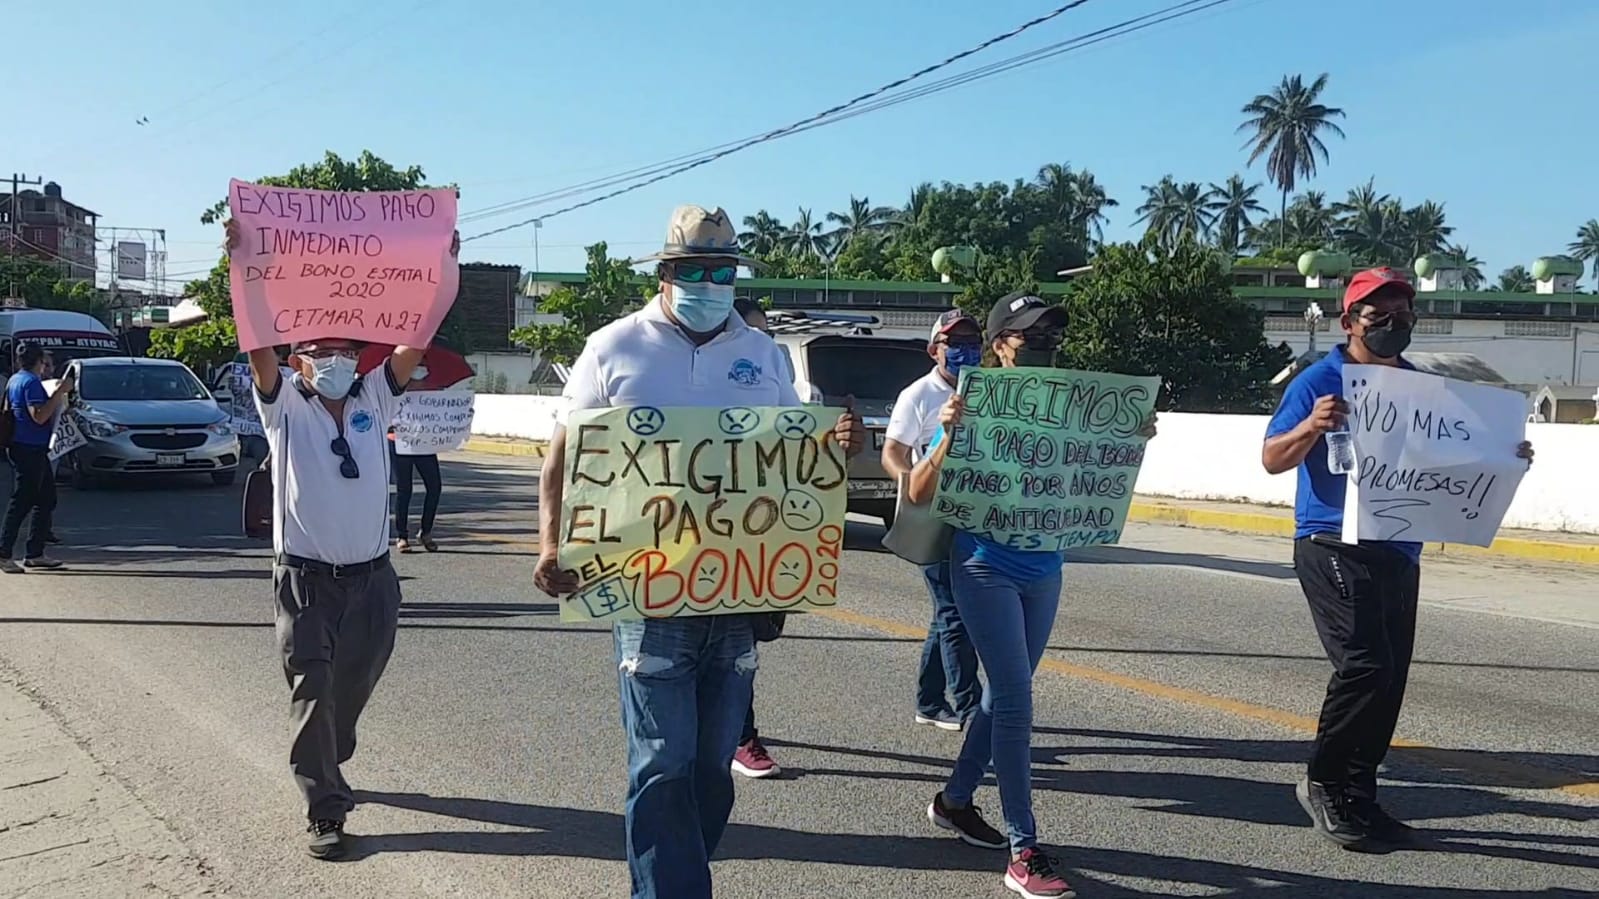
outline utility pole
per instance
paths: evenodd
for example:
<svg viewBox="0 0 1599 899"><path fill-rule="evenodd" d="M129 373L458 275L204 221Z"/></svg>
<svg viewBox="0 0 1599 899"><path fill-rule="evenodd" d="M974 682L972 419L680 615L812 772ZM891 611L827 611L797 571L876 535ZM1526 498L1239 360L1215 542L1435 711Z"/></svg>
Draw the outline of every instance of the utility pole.
<svg viewBox="0 0 1599 899"><path fill-rule="evenodd" d="M11 177L11 190L8 213L11 235L7 248L8 255L15 255L20 242L20 231L21 227L19 197L20 186L36 186L44 184L42 179L29 180L26 174L13 173ZM17 297L16 280L16 269L13 264L11 273L9 297Z"/></svg>

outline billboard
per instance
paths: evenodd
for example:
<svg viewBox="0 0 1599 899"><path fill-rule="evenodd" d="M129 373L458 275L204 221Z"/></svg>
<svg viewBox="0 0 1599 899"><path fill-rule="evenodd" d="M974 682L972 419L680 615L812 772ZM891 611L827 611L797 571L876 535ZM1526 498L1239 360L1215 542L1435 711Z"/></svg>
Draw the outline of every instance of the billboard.
<svg viewBox="0 0 1599 899"><path fill-rule="evenodd" d="M147 276L147 248L143 242L124 241L116 243L116 273L119 278L129 280L145 280Z"/></svg>

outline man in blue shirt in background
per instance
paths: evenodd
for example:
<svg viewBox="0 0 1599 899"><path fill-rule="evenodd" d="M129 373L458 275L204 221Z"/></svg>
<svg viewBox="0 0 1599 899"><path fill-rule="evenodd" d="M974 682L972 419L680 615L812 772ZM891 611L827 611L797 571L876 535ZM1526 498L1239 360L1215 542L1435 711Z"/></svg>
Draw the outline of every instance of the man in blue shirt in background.
<svg viewBox="0 0 1599 899"><path fill-rule="evenodd" d="M46 556L44 550L52 529L52 518L56 503L53 465L49 457L49 446L56 418L74 387L71 375L61 380L54 394L47 394L41 376L47 364L46 353L38 344L22 343L17 350L18 369L6 385L6 413L14 418L14 430L8 450L14 477L14 485L0 539L0 573L19 574L27 570L60 569L61 563ZM19 567L13 556L23 520L32 512L32 522L23 562Z"/></svg>
<svg viewBox="0 0 1599 899"><path fill-rule="evenodd" d="M1354 851L1383 851L1415 841L1415 829L1389 815L1376 801L1377 773L1391 743L1402 704L1413 651L1419 591L1420 543L1363 541L1355 546L1341 541L1347 467L1332 464L1326 434L1346 430L1347 405L1342 398L1342 368L1346 363L1412 367L1401 355L1408 346L1416 320L1413 286L1390 269L1380 268L1357 273L1345 291L1341 324L1349 340L1303 371L1289 385L1267 431L1262 453L1263 467L1272 475L1298 468L1294 565L1322 643L1334 670L1322 708L1306 777L1297 785L1296 795L1321 836ZM1532 447L1524 441L1515 451L1531 463Z"/></svg>

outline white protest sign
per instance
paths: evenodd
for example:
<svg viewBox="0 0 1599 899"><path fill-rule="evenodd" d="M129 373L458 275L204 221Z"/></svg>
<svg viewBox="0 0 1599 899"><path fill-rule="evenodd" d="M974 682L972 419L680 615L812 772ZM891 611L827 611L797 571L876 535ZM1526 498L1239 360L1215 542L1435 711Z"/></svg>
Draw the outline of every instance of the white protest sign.
<svg viewBox="0 0 1599 899"><path fill-rule="evenodd" d="M468 388L436 391L409 391L404 395L393 423L396 452L402 455L431 455L461 448L469 438L474 409L474 393Z"/></svg>
<svg viewBox="0 0 1599 899"><path fill-rule="evenodd" d="M1349 544L1360 540L1457 543L1490 546L1528 465L1515 454L1525 436L1526 398L1518 392L1389 366L1344 365L1343 393L1350 406L1349 423L1359 470L1346 493L1343 540Z"/></svg>
<svg viewBox="0 0 1599 899"><path fill-rule="evenodd" d="M236 433L242 436L264 436L264 431L254 399L253 378L247 363L229 363L229 378L231 398L230 425Z"/></svg>
<svg viewBox="0 0 1599 899"><path fill-rule="evenodd" d="M84 435L77 415L69 411L58 413L49 446L48 459L53 462L87 444L87 439Z"/></svg>

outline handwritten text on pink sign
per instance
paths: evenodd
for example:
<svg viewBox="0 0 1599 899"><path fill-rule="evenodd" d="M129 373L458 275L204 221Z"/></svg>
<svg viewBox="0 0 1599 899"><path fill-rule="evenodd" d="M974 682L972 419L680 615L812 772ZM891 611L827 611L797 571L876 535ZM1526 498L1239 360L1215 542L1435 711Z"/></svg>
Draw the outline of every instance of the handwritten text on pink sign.
<svg viewBox="0 0 1599 899"><path fill-rule="evenodd" d="M377 192L337 192L270 187L232 180L228 201L240 240L230 255L232 298L241 347L246 350L322 337L335 337L394 345L427 346L454 300L459 282L458 264L451 251L458 209L454 189Z"/></svg>

